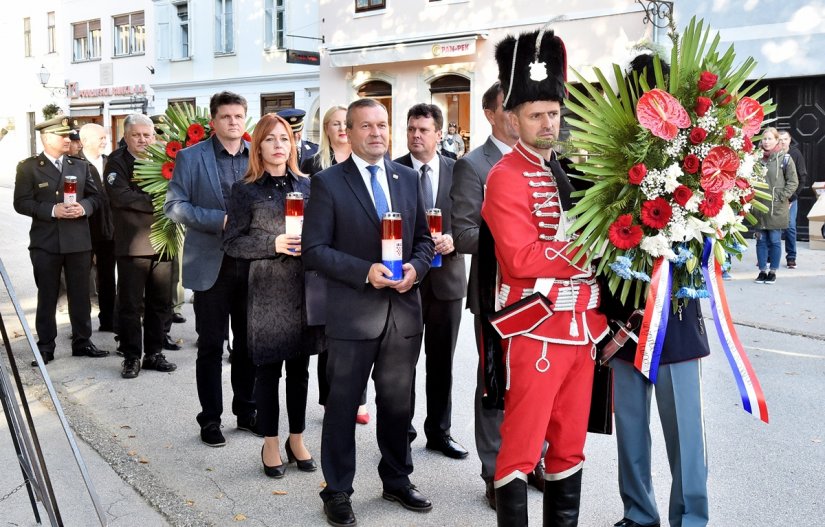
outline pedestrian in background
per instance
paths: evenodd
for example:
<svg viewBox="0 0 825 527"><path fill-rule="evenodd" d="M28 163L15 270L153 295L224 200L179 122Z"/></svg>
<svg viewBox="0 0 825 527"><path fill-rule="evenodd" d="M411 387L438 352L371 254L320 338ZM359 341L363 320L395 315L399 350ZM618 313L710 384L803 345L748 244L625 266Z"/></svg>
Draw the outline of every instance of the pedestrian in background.
<svg viewBox="0 0 825 527"><path fill-rule="evenodd" d="M462 158L465 148L463 137L458 132L457 124L452 122L448 124L448 130L441 143L442 154L454 159Z"/></svg>
<svg viewBox="0 0 825 527"><path fill-rule="evenodd" d="M787 130L782 130L778 132L784 153L788 155L793 162L797 172L798 186L790 198L789 221L788 228L784 231L786 259L786 264L789 269L795 269L797 265L797 253L796 249L797 235L797 220L799 201L798 199L801 192L808 187L808 181L806 164L803 156L800 150L794 145L792 145L792 138L791 133ZM783 158L783 163L787 162Z"/></svg>
<svg viewBox="0 0 825 527"><path fill-rule="evenodd" d="M224 236L224 250L232 257L250 261L248 299L248 347L256 368L255 393L259 429L264 437L261 455L265 475L275 478L283 477L286 469L281 457L278 431L279 413L279 381L285 366L286 374L286 401L289 425L289 437L285 445L288 461L296 463L300 471L315 471L316 465L304 443L303 434L305 424L310 355L318 353L323 345L323 326L308 326L304 301L304 270L301 258L301 234L286 233L286 202L288 193L301 193L305 202L309 196L309 179L298 172L294 144L288 123L274 114L266 114L256 125L250 150L249 168L244 179L234 184L227 212L227 225Z"/></svg>
<svg viewBox="0 0 825 527"><path fill-rule="evenodd" d="M757 245L756 250L759 273L754 282L762 284L775 284L776 274L781 258L781 232L789 227L790 199L797 188L798 183L795 165L789 155L785 154L776 128L769 127L764 130L760 145L763 155L761 162L766 169L766 181L772 202L766 204L769 210L765 213L754 209L754 215L757 220L756 231Z"/></svg>

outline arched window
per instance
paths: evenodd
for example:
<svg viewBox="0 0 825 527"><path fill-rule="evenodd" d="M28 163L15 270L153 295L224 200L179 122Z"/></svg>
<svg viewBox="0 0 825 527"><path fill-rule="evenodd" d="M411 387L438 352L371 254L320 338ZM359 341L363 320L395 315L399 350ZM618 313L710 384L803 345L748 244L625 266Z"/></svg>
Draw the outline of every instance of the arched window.
<svg viewBox="0 0 825 527"><path fill-rule="evenodd" d="M470 137L470 91L471 87L470 80L464 76L453 74L449 74L437 78L430 83L431 102L441 107L444 114L445 122L444 134L447 134L448 123L456 123L458 132L462 137L465 145L465 152L469 151Z"/></svg>

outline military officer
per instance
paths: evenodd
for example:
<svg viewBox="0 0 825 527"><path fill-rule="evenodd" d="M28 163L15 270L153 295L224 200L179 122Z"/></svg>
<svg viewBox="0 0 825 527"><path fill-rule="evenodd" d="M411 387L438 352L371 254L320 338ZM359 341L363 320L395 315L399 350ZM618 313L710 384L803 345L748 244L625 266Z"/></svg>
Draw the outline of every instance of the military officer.
<svg viewBox="0 0 825 527"><path fill-rule="evenodd" d="M68 156L70 144L69 134L78 123L64 116L59 116L36 125L43 147L42 153L18 163L15 181L13 204L18 213L32 217L29 248L38 295L35 324L40 352L45 363L54 360L55 340L57 334L56 311L61 273L65 273L69 312L72 334L72 356L105 357L109 352L97 348L91 341L91 306L89 294L89 284L91 260L91 241L88 217L101 207L101 191L96 184L86 161ZM64 193L65 181L75 178L76 196Z"/></svg>
<svg viewBox="0 0 825 527"><path fill-rule="evenodd" d="M298 164L300 165L304 159L310 158L318 152L319 146L316 144L302 139L302 134L304 127L304 120L306 112L304 110L293 108L289 108L277 112L278 115L286 120L290 124L294 138L298 156Z"/></svg>

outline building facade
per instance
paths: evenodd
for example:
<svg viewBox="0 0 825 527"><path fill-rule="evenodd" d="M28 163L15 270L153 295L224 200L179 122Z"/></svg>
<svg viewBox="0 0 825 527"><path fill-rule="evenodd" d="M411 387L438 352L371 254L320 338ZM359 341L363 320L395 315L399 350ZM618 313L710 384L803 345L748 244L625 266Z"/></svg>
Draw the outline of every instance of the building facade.
<svg viewBox="0 0 825 527"><path fill-rule="evenodd" d="M256 122L263 114L291 107L305 109L309 117L305 134L309 139L317 139L317 117L320 91L317 48L320 43L318 11L318 2L291 0L154 0L156 59L151 87L155 97L155 112L163 112L169 104L184 103L206 108L213 93L227 90L242 94L248 101L248 115Z"/></svg>

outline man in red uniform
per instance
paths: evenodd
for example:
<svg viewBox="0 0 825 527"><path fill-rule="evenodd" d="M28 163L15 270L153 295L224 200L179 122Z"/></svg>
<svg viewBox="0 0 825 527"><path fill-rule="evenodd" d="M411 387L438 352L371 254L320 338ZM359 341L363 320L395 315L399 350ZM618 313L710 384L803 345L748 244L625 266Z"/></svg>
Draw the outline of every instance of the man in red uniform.
<svg viewBox="0 0 825 527"><path fill-rule="evenodd" d="M565 96L566 55L563 42L548 29L506 38L497 45L496 58L505 95L504 104L520 137L512 152L503 157L490 172L481 214L493 237L498 268L496 311L539 291L552 302L552 314L536 325L537 319L524 320L520 327L518 315L509 322L519 327L500 343L504 358L504 419L501 426L502 443L496 462L495 480L498 526L527 526L527 475L532 471L545 439L549 443L545 457L544 526L577 526L584 447L590 402L596 342L608 332L605 318L597 312L599 293L592 267L584 265L585 256L582 251L568 251L573 240L565 210L569 209L571 186L552 149L559 132L561 104Z"/></svg>

